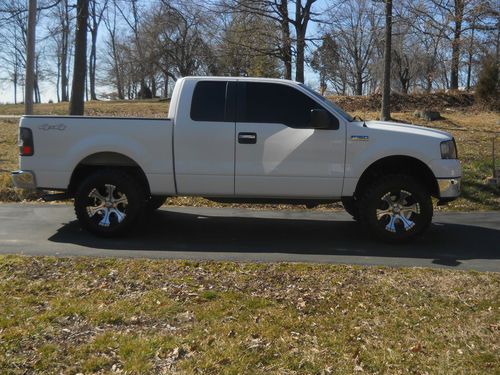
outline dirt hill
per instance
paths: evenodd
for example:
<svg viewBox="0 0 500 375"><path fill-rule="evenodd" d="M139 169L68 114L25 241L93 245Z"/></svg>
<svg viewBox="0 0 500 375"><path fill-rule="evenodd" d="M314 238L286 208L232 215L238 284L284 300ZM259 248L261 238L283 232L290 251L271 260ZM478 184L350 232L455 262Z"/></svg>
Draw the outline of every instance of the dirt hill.
<svg viewBox="0 0 500 375"><path fill-rule="evenodd" d="M409 95L397 94L391 94L391 106L393 111L408 111L424 109L431 109L441 111L447 108L465 108L473 106L475 102L473 94L467 93L433 93L431 94L413 94ZM381 94L375 94L368 96L330 96L329 98L347 111L376 111L380 109L381 101Z"/></svg>

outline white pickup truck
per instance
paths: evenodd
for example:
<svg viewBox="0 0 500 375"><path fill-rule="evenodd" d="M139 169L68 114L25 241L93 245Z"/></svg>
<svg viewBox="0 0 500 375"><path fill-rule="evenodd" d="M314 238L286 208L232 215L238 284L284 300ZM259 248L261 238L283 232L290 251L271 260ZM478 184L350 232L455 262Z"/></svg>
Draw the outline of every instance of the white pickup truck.
<svg viewBox="0 0 500 375"><path fill-rule="evenodd" d="M169 196L200 196L217 201L240 203L278 202L292 204L303 204L309 207L328 202L342 201L346 210L379 238L394 242L406 240L424 231L431 222L433 211L432 197L437 198L441 204L456 198L460 192L461 168L454 139L449 133L412 125L355 119L334 104L303 84L285 80L223 77L185 77L176 82L167 119L43 116L23 116L20 122L19 146L20 150L20 170L12 172L14 184L19 188L61 191L57 197L74 198L75 212L82 227L97 235L112 236L125 233L147 209L158 208Z"/></svg>

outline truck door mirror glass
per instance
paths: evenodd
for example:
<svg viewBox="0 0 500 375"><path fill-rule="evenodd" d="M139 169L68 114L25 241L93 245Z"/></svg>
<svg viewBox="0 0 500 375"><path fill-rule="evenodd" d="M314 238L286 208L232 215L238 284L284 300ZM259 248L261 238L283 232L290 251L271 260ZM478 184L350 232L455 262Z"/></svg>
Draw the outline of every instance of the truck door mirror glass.
<svg viewBox="0 0 500 375"><path fill-rule="evenodd" d="M310 112L311 116L310 117L310 127L317 129L330 129L334 130L339 128L338 120L334 119L330 113L323 109L312 109Z"/></svg>

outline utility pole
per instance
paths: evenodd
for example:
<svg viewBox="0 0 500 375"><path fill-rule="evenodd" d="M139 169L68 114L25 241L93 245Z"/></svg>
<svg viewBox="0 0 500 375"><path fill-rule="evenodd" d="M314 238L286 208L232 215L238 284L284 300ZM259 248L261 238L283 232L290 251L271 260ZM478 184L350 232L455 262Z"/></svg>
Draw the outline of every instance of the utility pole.
<svg viewBox="0 0 500 375"><path fill-rule="evenodd" d="M34 68L35 52L36 22L37 0L29 0L28 30L27 41L26 73L25 104L25 114L29 115L33 114L33 98L35 75Z"/></svg>
<svg viewBox="0 0 500 375"><path fill-rule="evenodd" d="M392 43L392 0L385 0L385 15L386 19L385 30L385 40L384 63L383 88L382 101L381 120L386 121L390 120L390 103L391 81L391 65Z"/></svg>

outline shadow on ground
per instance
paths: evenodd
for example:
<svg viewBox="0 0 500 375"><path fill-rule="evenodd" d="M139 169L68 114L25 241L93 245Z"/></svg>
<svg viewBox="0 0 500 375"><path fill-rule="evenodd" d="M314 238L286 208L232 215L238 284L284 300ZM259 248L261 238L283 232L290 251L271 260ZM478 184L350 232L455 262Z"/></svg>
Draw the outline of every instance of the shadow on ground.
<svg viewBox="0 0 500 375"><path fill-rule="evenodd" d="M446 266L457 266L461 264L460 260L473 259L499 259L498 242L500 238L500 231L488 228L455 224L446 224L434 223L424 235L416 240L404 245L392 245L379 242L367 235L359 223L349 220L301 220L297 219L213 216L167 211L156 211L146 218L136 230L125 238L117 239L106 239L98 238L80 230L78 223L74 221L64 225L48 240L59 243L69 243L94 248L113 250L181 251L190 252L274 253L328 255L345 255L359 257L384 257L433 259L433 263Z"/></svg>

